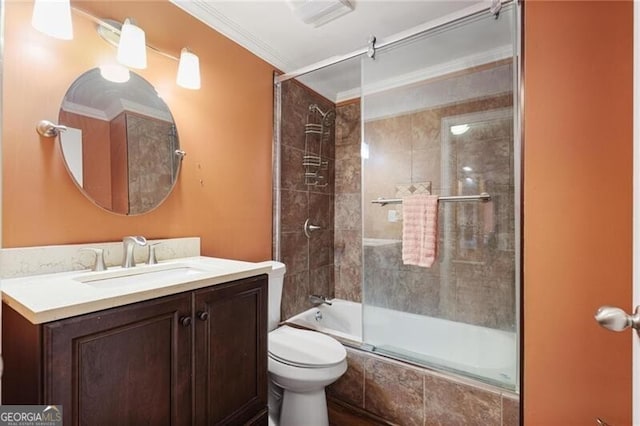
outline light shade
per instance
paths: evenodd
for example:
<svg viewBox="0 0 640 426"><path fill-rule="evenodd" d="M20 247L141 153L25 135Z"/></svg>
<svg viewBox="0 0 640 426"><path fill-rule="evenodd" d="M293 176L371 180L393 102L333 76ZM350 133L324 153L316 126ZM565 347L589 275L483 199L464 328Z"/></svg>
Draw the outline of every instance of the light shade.
<svg viewBox="0 0 640 426"><path fill-rule="evenodd" d="M126 19L121 29L120 40L118 45L117 58L118 62L128 67L138 69L143 69L147 67L146 47L145 34L143 30L132 23L131 19Z"/></svg>
<svg viewBox="0 0 640 426"><path fill-rule="evenodd" d="M60 39L69 40L73 39L73 33L70 4L70 0L35 0L32 16L32 26L37 30L49 36Z"/></svg>
<svg viewBox="0 0 640 426"><path fill-rule="evenodd" d="M191 52L186 48L182 48L178 68L178 72L176 81L178 85L184 88L196 90L200 89L201 85L199 64L199 60L198 56Z"/></svg>

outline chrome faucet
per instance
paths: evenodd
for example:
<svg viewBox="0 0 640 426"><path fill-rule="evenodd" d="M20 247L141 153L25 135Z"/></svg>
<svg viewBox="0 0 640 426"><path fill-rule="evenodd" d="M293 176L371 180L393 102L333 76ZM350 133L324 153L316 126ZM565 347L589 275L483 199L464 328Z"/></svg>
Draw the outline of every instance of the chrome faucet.
<svg viewBox="0 0 640 426"><path fill-rule="evenodd" d="M123 238L123 256L122 267L126 268L135 267L134 249L136 245L141 246L146 246L147 242L144 236L127 236Z"/></svg>
<svg viewBox="0 0 640 426"><path fill-rule="evenodd" d="M323 304L325 304L331 306L332 302L328 297L320 295L309 295L309 302L315 306L319 306Z"/></svg>

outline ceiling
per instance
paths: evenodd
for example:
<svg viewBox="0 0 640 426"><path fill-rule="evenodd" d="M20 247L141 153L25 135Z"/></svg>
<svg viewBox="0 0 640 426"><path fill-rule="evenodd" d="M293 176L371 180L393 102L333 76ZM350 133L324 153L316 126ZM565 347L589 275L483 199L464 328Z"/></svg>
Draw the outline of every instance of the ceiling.
<svg viewBox="0 0 640 426"><path fill-rule="evenodd" d="M492 1L440 0L350 0L355 10L318 28L300 21L294 14L289 0L169 0L179 7L271 64L285 73L294 72L302 68L365 48L371 35L375 35L378 46L403 34L415 32L419 29L430 28L488 8ZM360 60L356 59L345 62L322 73L311 73L300 80L334 102L348 99L360 87ZM478 43L479 49L490 50L503 49L508 40L496 39L495 33L482 31L469 35L474 44ZM437 43L430 48L429 56L441 58L444 63L456 59L442 52L449 48L447 43ZM418 61L420 55L414 55Z"/></svg>
<svg viewBox="0 0 640 426"><path fill-rule="evenodd" d="M176 5L283 71L289 72L334 56L348 53L366 47L369 35L376 35L378 43L397 33L480 4L489 5L488 1L467 1L451 0L439 1L421 0L417 1L397 0L350 0L354 7L353 11L322 26L315 28L296 18L288 0L170 0Z"/></svg>

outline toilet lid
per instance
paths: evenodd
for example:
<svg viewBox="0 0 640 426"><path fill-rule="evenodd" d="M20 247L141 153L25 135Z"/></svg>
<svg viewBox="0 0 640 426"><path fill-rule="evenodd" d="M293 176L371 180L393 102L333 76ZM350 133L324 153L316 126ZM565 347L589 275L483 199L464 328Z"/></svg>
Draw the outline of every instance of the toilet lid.
<svg viewBox="0 0 640 426"><path fill-rule="evenodd" d="M283 326L269 333L268 338L268 346L269 354L274 358L287 364L305 367L322 367L337 364L343 361L346 357L346 350L338 341L331 337L318 332L298 329L286 326Z"/></svg>

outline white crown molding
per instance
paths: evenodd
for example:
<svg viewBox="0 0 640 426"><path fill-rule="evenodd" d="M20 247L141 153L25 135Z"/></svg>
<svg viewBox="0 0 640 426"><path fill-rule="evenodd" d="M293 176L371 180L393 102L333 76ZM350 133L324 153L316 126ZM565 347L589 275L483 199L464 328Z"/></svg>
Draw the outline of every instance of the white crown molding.
<svg viewBox="0 0 640 426"><path fill-rule="evenodd" d="M68 112L104 121L109 121L109 119L104 111L84 105L64 100L61 107L62 110Z"/></svg>
<svg viewBox="0 0 640 426"><path fill-rule="evenodd" d="M461 71L478 66L508 58L513 56L513 46L507 45L473 55L468 56L444 63L396 76L367 85L364 92L360 87L345 91L338 92L334 102L338 103L391 89L408 85L426 80Z"/></svg>
<svg viewBox="0 0 640 426"><path fill-rule="evenodd" d="M248 31L233 20L228 18L222 13L210 2L199 0L171 0L169 1L178 7L222 34L280 70L286 72L297 68L299 65L292 60L284 56L277 50L252 33Z"/></svg>
<svg viewBox="0 0 640 426"><path fill-rule="evenodd" d="M115 118L119 114L124 111L133 112L143 116L154 118L154 119L167 122L173 124L173 118L169 112L150 107L146 105L125 99L120 99L120 104L118 107L119 111L115 111L115 115L112 116L111 119Z"/></svg>
<svg viewBox="0 0 640 426"><path fill-rule="evenodd" d="M96 119L104 121L111 121L121 113L127 111L154 118L165 122L173 123L173 119L170 113L155 109L135 102L122 99L118 99L111 103L105 110L101 110L65 100L62 104L62 110L68 112Z"/></svg>

